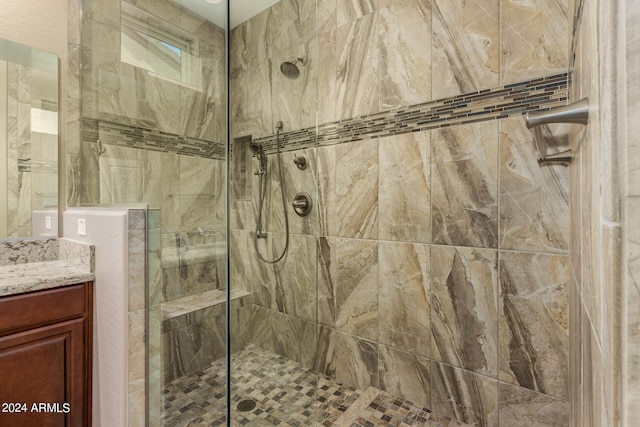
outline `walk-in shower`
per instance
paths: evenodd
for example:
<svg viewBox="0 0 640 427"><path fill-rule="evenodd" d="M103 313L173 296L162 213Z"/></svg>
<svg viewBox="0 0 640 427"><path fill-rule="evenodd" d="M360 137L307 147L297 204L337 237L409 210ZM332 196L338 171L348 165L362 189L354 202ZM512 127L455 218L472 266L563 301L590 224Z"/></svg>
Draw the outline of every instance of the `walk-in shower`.
<svg viewBox="0 0 640 427"><path fill-rule="evenodd" d="M567 46L568 34L555 46L533 29L519 34L521 9L539 6L501 2L498 11L467 1L463 15L455 2L381 2L350 2L272 1L244 16L221 14L189 10L187 2L84 0L82 54L82 190L83 202L146 202L154 215L148 224L147 322L147 379L133 384L147 392L149 425L179 426L196 425L428 425L442 415L460 422L439 420L451 426L517 425L517 419L550 420L547 425L567 426L567 351L568 215L566 167L537 167L534 142L522 121L522 112L559 106L568 99L567 66L543 62ZM557 11L533 10L550 34L563 34L568 14ZM455 21L461 16L482 16L482 27ZM89 147L98 139L108 149L98 157ZM545 39L544 55L530 55L531 48Z"/></svg>

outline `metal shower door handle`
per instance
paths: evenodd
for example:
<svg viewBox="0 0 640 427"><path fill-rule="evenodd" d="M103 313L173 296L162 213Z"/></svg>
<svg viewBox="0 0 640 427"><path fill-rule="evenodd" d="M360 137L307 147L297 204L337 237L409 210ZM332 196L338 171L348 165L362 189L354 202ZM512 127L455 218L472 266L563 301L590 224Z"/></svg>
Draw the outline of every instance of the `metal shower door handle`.
<svg viewBox="0 0 640 427"><path fill-rule="evenodd" d="M303 217L307 216L311 212L312 206L312 200L309 194L302 192L296 194L293 200L292 206L297 215Z"/></svg>

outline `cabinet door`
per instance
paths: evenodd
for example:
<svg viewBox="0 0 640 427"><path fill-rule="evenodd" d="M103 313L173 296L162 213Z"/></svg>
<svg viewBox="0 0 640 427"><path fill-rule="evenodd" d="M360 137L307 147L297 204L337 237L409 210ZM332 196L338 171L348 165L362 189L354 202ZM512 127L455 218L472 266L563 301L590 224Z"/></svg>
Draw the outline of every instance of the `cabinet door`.
<svg viewBox="0 0 640 427"><path fill-rule="evenodd" d="M6 336L0 339L0 406L0 426L24 427L64 426L81 427L86 416L82 393L85 382L84 349L85 320L81 318Z"/></svg>

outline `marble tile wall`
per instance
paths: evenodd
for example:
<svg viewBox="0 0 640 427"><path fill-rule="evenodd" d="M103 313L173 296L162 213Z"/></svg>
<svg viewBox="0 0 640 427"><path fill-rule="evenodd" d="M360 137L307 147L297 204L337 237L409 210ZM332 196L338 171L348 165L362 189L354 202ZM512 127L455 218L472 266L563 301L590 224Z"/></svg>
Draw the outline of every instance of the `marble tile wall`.
<svg viewBox="0 0 640 427"><path fill-rule="evenodd" d="M315 123L315 108L307 109L307 101L317 94L319 124L380 112L391 108L419 104L464 93L567 71L568 62L568 39L570 27L567 1L524 2L508 0L485 0L472 2L423 0L408 3L398 0L350 2L324 0L317 2L318 25L316 30L296 31L296 39L287 39L288 31L280 31L277 18L285 5L301 12L290 16L293 28L315 9L309 0L279 3L231 30L232 137L251 135L256 138L272 135L275 122L283 119L286 129L301 129L300 123ZM308 56L310 66L303 66L301 78L295 81L283 79L277 68L296 51ZM315 36L317 43L309 43Z"/></svg>
<svg viewBox="0 0 640 427"><path fill-rule="evenodd" d="M243 321L232 324L232 342L251 342L296 360L304 359L299 346L316 335L308 328L314 321L313 299L317 293L318 342L313 366L319 371L361 389L375 385L467 422L492 426L502 407L512 420L533 419L543 425L562 425L568 417L568 294L569 290L567 170L558 166L542 168L537 166L532 139L519 117L454 127L445 132L437 130L290 152L284 165L287 184L312 193L317 184L317 227L303 225L298 217L290 216L293 252L281 267L268 266L257 259L253 242L258 182L255 176L245 179L254 200L233 199L230 286L252 292L253 306ZM267 232L282 248L282 223L267 214ZM459 228L468 234L446 232L436 215L447 211ZM269 183L272 207L268 211L280 209L277 173L272 173ZM304 154L315 160L308 171L298 171L292 160L295 154ZM258 162L254 158L250 168L238 168L236 173L254 174ZM500 386L510 393L508 399L498 399ZM446 394L457 387L462 389L458 397ZM438 196L446 208L436 210ZM275 156L270 156L270 166L276 165ZM260 241L260 250L270 249ZM526 210L524 219L516 214ZM302 258L298 250L308 251ZM312 296L306 303L302 296Z"/></svg>
<svg viewBox="0 0 640 427"><path fill-rule="evenodd" d="M520 81L522 89L543 75L561 79L568 66L568 5L561 1L538 4L504 1L448 2L431 1L405 2L391 0L354 2L317 1L317 69L302 69L303 85L317 75L318 128L303 128L283 110L277 66L285 58L277 54L289 41L273 39L275 7L231 30L231 134L235 138L231 180L243 184L231 193L231 286L252 292L252 306L232 327L232 343L252 342L295 360L305 359L299 345L317 337L306 328L316 315L319 326L312 366L318 371L363 390L373 385L429 407L434 411L477 425L494 426L500 416L514 424L528 419L536 425L568 425L569 289L568 173L566 167L538 167L530 133L523 127L521 94L509 99L496 115L471 124L453 116L466 107L475 112L463 94L474 94L481 109L512 89L503 85ZM258 242L259 249L273 255L282 244L282 230L273 123L285 120L285 189L309 192L317 202L310 222L291 215L292 241L315 241L314 257L293 254L286 260L300 265L278 270L256 259L253 237L258 208L257 160L238 154L250 138L267 146L271 177L267 185L272 207L267 212L266 230L277 243ZM317 293L317 314L294 313L280 293L298 289L304 276L304 292ZM449 116L414 120L442 120L447 125L437 129L412 122L415 116L440 112ZM312 160L309 172L295 170L293 156L306 155ZM542 109L564 99L549 97L541 87ZM569 143L563 127L554 142L562 147ZM523 53L540 44L541 57ZM524 12L540 25L524 25ZM298 81L287 90L297 93L304 90ZM506 41L504 35L513 33L518 41ZM309 40L300 39L300 52Z"/></svg>
<svg viewBox="0 0 640 427"><path fill-rule="evenodd" d="M103 154L97 154L101 147L107 157L120 146L143 149L144 153L154 151L157 155L149 153L149 164L141 164L148 170L160 168L153 161L160 161L161 152L208 159L224 159L226 134L225 34L224 30L169 1L155 2L113 2L109 0L84 0L83 7L82 46L82 123L82 143L77 152L79 169L73 175L73 188L77 188L78 203L121 203L129 200L104 200L102 184L97 177L111 173L104 170ZM183 55L193 63L193 77L179 82L133 66L121 60L121 9L148 19L154 20L181 33L187 33L197 40L197 52ZM182 191L177 194L190 200L177 202L186 205L213 200L208 192L196 197L198 189L192 188L186 197ZM136 201L146 201L151 195L144 193ZM171 208L169 199L162 207ZM188 212L203 212L189 207ZM103 147L97 146L98 139Z"/></svg>
<svg viewBox="0 0 640 427"><path fill-rule="evenodd" d="M570 143L576 156L571 169L571 220L574 225L570 236L571 256L571 290L570 297L572 337L570 353L571 401L571 426L634 425L640 417L637 392L639 384L637 370L640 351L637 346L638 325L640 317L638 308L636 250L636 220L638 187L637 174L637 122L634 118L638 110L637 60L638 52L637 36L632 28L640 10L636 2L597 2L590 0L577 0L571 3L571 13L574 17L571 57L571 100L589 97L590 109L589 125L585 128L574 129L570 134Z"/></svg>

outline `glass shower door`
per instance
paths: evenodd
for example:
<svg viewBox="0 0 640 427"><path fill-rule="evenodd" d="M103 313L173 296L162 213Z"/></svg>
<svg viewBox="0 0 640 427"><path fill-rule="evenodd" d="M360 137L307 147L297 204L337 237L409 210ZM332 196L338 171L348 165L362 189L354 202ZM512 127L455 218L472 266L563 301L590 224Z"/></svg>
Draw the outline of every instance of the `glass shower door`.
<svg viewBox="0 0 640 427"><path fill-rule="evenodd" d="M225 392L226 316L225 312L226 256L227 50L227 4L221 3L161 0L150 2L131 0L83 0L82 57L82 92L81 203L98 204L146 203L149 208L147 223L147 253L146 334L135 332L146 337L146 379L142 361L129 355L128 396L131 414L138 417L143 408L132 404L146 393L148 426L225 423Z"/></svg>

